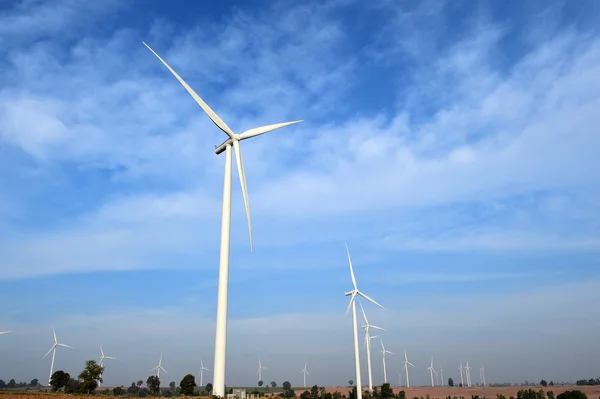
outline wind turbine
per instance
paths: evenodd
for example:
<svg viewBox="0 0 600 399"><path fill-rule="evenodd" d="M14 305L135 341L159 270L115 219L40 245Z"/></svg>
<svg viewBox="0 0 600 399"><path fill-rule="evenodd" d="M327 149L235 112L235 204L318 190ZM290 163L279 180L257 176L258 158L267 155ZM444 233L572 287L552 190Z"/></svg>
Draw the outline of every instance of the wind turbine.
<svg viewBox="0 0 600 399"><path fill-rule="evenodd" d="M157 370L157 376L160 380L160 370L161 370L168 374L168 373L162 366L162 353L161 353L159 361L159 364L155 367L150 370Z"/></svg>
<svg viewBox="0 0 600 399"><path fill-rule="evenodd" d="M213 383L213 392L215 396L225 397L225 373L228 299L228 281L230 244L231 210L232 152L235 152L236 161L246 213L250 243L250 250L253 250L250 216L246 181L239 141L264 134L277 129L301 122L302 120L267 125L247 130L240 134L236 134L157 53L144 42L142 43L158 58L184 87L216 126L228 136L227 140L215 148L215 153L218 155L225 152L225 160L223 194L219 271L215 344L215 349Z"/></svg>
<svg viewBox="0 0 600 399"><path fill-rule="evenodd" d="M463 367L462 362L460 364L459 370L460 372L461 384L464 388L463 370Z"/></svg>
<svg viewBox="0 0 600 399"><path fill-rule="evenodd" d="M431 386L434 387L434 381L433 377L434 373L435 373L437 377L437 373L435 370L433 366L433 358L431 358L431 363L429 368L425 369L430 371L431 381Z"/></svg>
<svg viewBox="0 0 600 399"><path fill-rule="evenodd" d="M485 371L483 365L482 365L480 369L480 378L481 382L484 387L486 386L485 373Z"/></svg>
<svg viewBox="0 0 600 399"><path fill-rule="evenodd" d="M467 360L467 362L465 367L465 371L467 382L467 386L470 387L471 387L470 371L471 367L469 365Z"/></svg>
<svg viewBox="0 0 600 399"><path fill-rule="evenodd" d="M382 308L386 309L380 304L365 294L358 290L352 266L351 258L348 247L346 242L346 247L350 269L351 277L353 288L351 291L345 292L345 296L351 296L351 299L344 317L346 317L352 307L353 323L354 344L355 360L356 385L357 389L357 399L362 399L362 388L361 379L360 360L358 340L358 329L356 313L356 296L358 295Z"/></svg>
<svg viewBox="0 0 600 399"><path fill-rule="evenodd" d="M359 304L366 324L361 327L365 329L365 344L367 352L367 359L369 386L369 391L371 392L373 391L372 384L372 378L371 357L371 339L376 337L371 337L370 332L370 328L386 331L382 328L374 325L370 325L369 323L361 301L359 299Z"/></svg>
<svg viewBox="0 0 600 399"><path fill-rule="evenodd" d="M380 339L383 367L384 383L387 383L387 377L386 366L385 357L386 353L390 354L394 354L393 353L385 349L384 345L382 340Z"/></svg>
<svg viewBox="0 0 600 399"><path fill-rule="evenodd" d="M307 370L307 364L305 361L305 365L303 371L302 369L303 377L303 387L306 388L306 375L310 375L309 374Z"/></svg>
<svg viewBox="0 0 600 399"><path fill-rule="evenodd" d="M258 373L258 381L262 381L262 369L267 370L267 368L263 366L262 365L259 357L258 359L259 363L258 364L257 375Z"/></svg>
<svg viewBox="0 0 600 399"><path fill-rule="evenodd" d="M112 359L116 360L116 358L108 356L105 356L105 355L103 351L102 347L100 344L101 354L101 358L99 364L99 366L102 366L103 364L104 359ZM98 383L98 385L99 387L101 383Z"/></svg>
<svg viewBox="0 0 600 399"><path fill-rule="evenodd" d="M54 326L53 328L54 342L54 343L52 347L50 349L42 358L42 359L46 357L50 352L53 352L49 378L49 383L50 385L51 376L52 376L55 359L56 351L57 347L60 346L69 348L73 348L74 347L64 344L58 342Z"/></svg>
<svg viewBox="0 0 600 399"><path fill-rule="evenodd" d="M10 333L13 331L2 331L4 332L0 332L0 335Z"/></svg>
<svg viewBox="0 0 600 399"><path fill-rule="evenodd" d="M443 371L443 367L444 366L440 365L440 372L441 384L442 386L446 385L444 383Z"/></svg>
<svg viewBox="0 0 600 399"><path fill-rule="evenodd" d="M209 371L209 369L204 367L202 359L201 360L200 378L200 386L203 387L203 371Z"/></svg>
<svg viewBox="0 0 600 399"><path fill-rule="evenodd" d="M404 348L404 367L406 374L407 387L410 387L409 379L408 366L409 365L413 367L414 368L416 368L413 364L408 361L406 351Z"/></svg>

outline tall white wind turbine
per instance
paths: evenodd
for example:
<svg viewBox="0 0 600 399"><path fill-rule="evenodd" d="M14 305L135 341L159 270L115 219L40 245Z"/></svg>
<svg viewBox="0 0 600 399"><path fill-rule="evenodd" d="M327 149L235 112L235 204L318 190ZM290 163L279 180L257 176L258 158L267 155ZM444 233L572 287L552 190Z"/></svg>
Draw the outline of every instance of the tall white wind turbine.
<svg viewBox="0 0 600 399"><path fill-rule="evenodd" d="M258 370L257 368L258 381L262 381L262 369L267 370L267 368L262 365L260 358L258 358Z"/></svg>
<svg viewBox="0 0 600 399"><path fill-rule="evenodd" d="M444 386L445 385L444 381L443 372L443 365L440 365L440 374L441 382L441 386Z"/></svg>
<svg viewBox="0 0 600 399"><path fill-rule="evenodd" d="M225 374L227 323L229 258L230 248L231 209L232 151L235 152L236 161L246 213L250 243L250 250L253 250L250 216L246 181L239 141L264 134L277 129L297 123L302 122L301 120L267 125L247 130L240 134L236 134L157 53L144 42L142 43L158 58L184 87L216 126L228 136L227 140L215 148L215 153L218 155L225 152L225 160L223 194L220 253L216 325L213 388L214 395L225 398Z"/></svg>
<svg viewBox="0 0 600 399"><path fill-rule="evenodd" d="M103 365L103 361L106 359L112 359L116 360L116 358L115 357L105 356L102 346L100 345L101 354L101 358L99 364L101 366ZM102 385L100 384L102 383L98 383L98 386Z"/></svg>
<svg viewBox="0 0 600 399"><path fill-rule="evenodd" d="M205 371L209 371L209 369L204 367L202 358L201 361L201 368L199 373L200 381L200 386L203 387L203 372Z"/></svg>
<svg viewBox="0 0 600 399"><path fill-rule="evenodd" d="M459 369L460 373L461 384L464 388L463 370L464 369L461 361Z"/></svg>
<svg viewBox="0 0 600 399"><path fill-rule="evenodd" d="M431 386L434 387L434 378L433 380L434 373L435 373L437 377L437 373L435 370L433 366L433 358L431 358L431 362L430 367L429 367L426 369L430 371L431 381Z"/></svg>
<svg viewBox="0 0 600 399"><path fill-rule="evenodd" d="M409 362L407 358L406 349L404 349L404 367L406 375L407 387L407 388L410 387L409 378L408 367L409 365L413 367L414 368L416 368L413 364Z"/></svg>
<svg viewBox="0 0 600 399"><path fill-rule="evenodd" d="M42 359L46 357L51 351L52 353L52 359L49 378L49 385L50 383L51 377L53 373L53 371L55 360L56 351L57 347L61 346L63 347L72 348L74 347L64 344L58 342L54 326L53 328L54 343L53 345L50 349L42 358Z"/></svg>
<svg viewBox="0 0 600 399"><path fill-rule="evenodd" d="M161 370L168 374L168 373L162 366L162 358L163 354L161 353L159 361L159 364L155 367L150 370L157 370L157 376L160 380L160 372Z"/></svg>
<svg viewBox="0 0 600 399"><path fill-rule="evenodd" d="M380 338L381 347L382 359L383 365L383 369L384 383L387 383L387 377L386 364L385 357L386 359L386 354L393 354L393 352L391 352L385 349L384 345L382 340Z"/></svg>
<svg viewBox="0 0 600 399"><path fill-rule="evenodd" d="M470 387L471 387L470 371L471 367L469 365L468 360L465 367L465 371L467 382L467 386Z"/></svg>
<svg viewBox="0 0 600 399"><path fill-rule="evenodd" d="M480 377L481 383L485 388L486 384L485 375L485 371L483 365L482 365L480 369Z"/></svg>
<svg viewBox="0 0 600 399"><path fill-rule="evenodd" d="M307 364L305 361L305 365L302 371L303 375L303 387L306 388L306 375L310 375L309 374L307 370Z"/></svg>
<svg viewBox="0 0 600 399"><path fill-rule="evenodd" d="M347 243L346 242L346 247L350 269L352 283L353 285L353 289L345 293L345 296L351 296L351 299L344 317L346 317L352 307L353 323L354 344L355 360L355 366L357 394L357 399L362 399L362 388L361 379L360 360L358 338L358 328L356 312L356 296L358 295L382 308L385 308L383 306L365 294L358 290Z"/></svg>
<svg viewBox="0 0 600 399"><path fill-rule="evenodd" d="M368 379L369 387L369 391L373 392L372 381L371 355L371 339L375 338L370 335L370 328L381 330L385 330L383 328L370 324L367 318L366 314L362 305L360 299L359 302L365 323L366 324L361 327L365 329L365 344L367 352Z"/></svg>

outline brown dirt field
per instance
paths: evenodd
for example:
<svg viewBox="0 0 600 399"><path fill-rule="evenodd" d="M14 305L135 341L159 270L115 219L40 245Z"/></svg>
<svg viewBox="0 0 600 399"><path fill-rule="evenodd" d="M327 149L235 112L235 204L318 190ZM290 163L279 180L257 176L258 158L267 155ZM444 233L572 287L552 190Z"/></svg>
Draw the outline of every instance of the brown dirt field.
<svg viewBox="0 0 600 399"><path fill-rule="evenodd" d="M394 394L404 390L408 399L411 399L415 397L424 398L429 395L431 399L444 399L448 396L457 397L463 396L468 399L473 395L479 395L479 397L485 397L488 399L495 399L497 394L501 394L508 398L512 396L516 397L519 390L531 388L535 390L544 389L545 392L552 391L556 395L569 390L579 390L585 393L589 399L600 399L600 386L588 386L563 385L544 388L540 386L522 386L500 387L473 387L469 388L451 387L393 387ZM326 391L332 393L337 391L347 396L351 389L348 387L326 387ZM296 391L297 395L302 392Z"/></svg>

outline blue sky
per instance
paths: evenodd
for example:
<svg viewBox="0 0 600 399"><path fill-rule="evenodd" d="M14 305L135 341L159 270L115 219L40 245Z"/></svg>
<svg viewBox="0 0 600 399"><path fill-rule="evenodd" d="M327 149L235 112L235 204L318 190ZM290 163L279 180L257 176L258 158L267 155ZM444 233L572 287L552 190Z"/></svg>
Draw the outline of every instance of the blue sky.
<svg viewBox="0 0 600 399"><path fill-rule="evenodd" d="M410 382L425 385L430 355L455 379L460 361L485 366L489 381L572 380L596 376L600 364L597 339L600 272L600 159L600 43L597 2L381 1L372 6L353 0L322 2L250 1L192 5L182 1L85 2L61 0L51 4L33 1L0 2L0 304L0 328L15 331L0 337L0 379L46 379L50 359L40 359L51 345L53 324L61 340L76 347L58 352L56 368L78 373L86 359L99 357L99 344L118 359L106 365L105 382L114 386L147 377L163 351L168 383L198 369L200 357L212 369L223 162L212 150L224 137L159 61L142 44L143 39L169 63L235 131L277 122L304 119L300 124L242 143L256 250L250 253L239 183L233 182L232 233L227 384L254 384L258 355L266 367L265 380L301 382L303 362L308 360L309 384L340 385L353 378L351 320L343 317L351 284L343 240L348 240L360 288L387 306L385 311L366 306L372 322L385 328L386 348L399 354L405 346L416 368ZM388 358L389 378L396 378L401 362L398 355ZM373 354L375 383L381 383L380 355Z"/></svg>

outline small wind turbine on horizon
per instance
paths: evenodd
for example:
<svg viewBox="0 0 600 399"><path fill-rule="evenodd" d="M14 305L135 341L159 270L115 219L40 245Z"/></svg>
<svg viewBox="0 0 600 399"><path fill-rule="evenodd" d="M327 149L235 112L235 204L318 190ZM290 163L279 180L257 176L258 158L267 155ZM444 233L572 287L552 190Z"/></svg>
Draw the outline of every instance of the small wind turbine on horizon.
<svg viewBox="0 0 600 399"><path fill-rule="evenodd" d="M350 270L351 277L353 288L351 291L345 292L345 296L351 296L351 299L344 317L346 317L351 308L352 309L353 323L354 352L355 354L355 366L357 394L357 399L362 399L362 390L361 377L360 360L358 338L358 328L356 312L356 296L358 295L380 307L385 309L383 306L365 294L358 290L347 243L346 242L346 247Z"/></svg>
<svg viewBox="0 0 600 399"><path fill-rule="evenodd" d="M229 127L197 94L153 49L144 42L142 43L159 59L183 86L216 126L229 137L214 150L217 155L225 152L224 182L223 191L220 246L219 274L217 300L217 309L213 374L213 394L220 397L225 397L226 342L227 338L228 283L230 246L231 212L232 152L234 152L244 201L250 242L250 250L253 250L252 233L246 181L240 146L240 141L261 135L283 127L302 122L302 120L267 125L247 130L240 134L234 133Z"/></svg>
<svg viewBox="0 0 600 399"><path fill-rule="evenodd" d="M303 374L303 387L306 388L306 375L310 375L309 374L307 370L307 364L305 361L305 365L302 371L301 371Z"/></svg>
<svg viewBox="0 0 600 399"><path fill-rule="evenodd" d="M201 368L199 373L200 381L200 387L203 387L203 372L206 371L204 370L209 371L209 369L204 367L202 358L201 360Z"/></svg>
<svg viewBox="0 0 600 399"><path fill-rule="evenodd" d="M461 361L459 369L460 372L461 386L465 387L464 386L463 371L463 366Z"/></svg>
<svg viewBox="0 0 600 399"><path fill-rule="evenodd" d="M160 380L160 372L161 370L168 374L168 373L162 366L162 360L163 354L161 353L159 361L159 364L155 367L150 370L157 370L157 376Z"/></svg>
<svg viewBox="0 0 600 399"><path fill-rule="evenodd" d="M408 367L409 365L413 367L414 368L416 368L413 364L409 362L407 358L406 350L404 347L404 367L406 374L407 388L410 387L409 378Z"/></svg>
<svg viewBox="0 0 600 399"><path fill-rule="evenodd" d="M267 368L263 366L262 365L260 358L258 358L258 370L257 368L258 380L259 382L262 381L262 369L267 370Z"/></svg>
<svg viewBox="0 0 600 399"><path fill-rule="evenodd" d="M485 375L485 371L483 365L482 365L479 371L480 371L480 377L481 383L485 388L486 384Z"/></svg>
<svg viewBox="0 0 600 399"><path fill-rule="evenodd" d="M365 344L367 352L367 360L369 391L371 392L373 391L372 382L371 353L371 339L377 337L370 335L370 328L386 331L383 328L370 324L368 320L360 299L359 302L365 323L362 327L365 331Z"/></svg>
<svg viewBox="0 0 600 399"><path fill-rule="evenodd" d="M443 365L440 365L440 374L441 382L441 386L445 386L444 382L443 371Z"/></svg>
<svg viewBox="0 0 600 399"><path fill-rule="evenodd" d="M437 373L435 370L433 366L433 358L432 356L430 367L429 367L426 369L430 371L431 381L431 386L434 387L434 373L437 377Z"/></svg>
<svg viewBox="0 0 600 399"><path fill-rule="evenodd" d="M391 352L385 349L383 342L380 337L381 348L383 367L384 383L387 383L387 379L386 362L385 360L386 354L393 354L393 352Z"/></svg>
<svg viewBox="0 0 600 399"><path fill-rule="evenodd" d="M465 367L465 371L467 382L467 386L470 387L471 387L470 371L471 367L469 365L468 360Z"/></svg>
<svg viewBox="0 0 600 399"><path fill-rule="evenodd" d="M102 366L103 364L104 359L112 359L116 360L116 358L115 357L105 356L102 346L100 345L101 354L101 358L99 364L99 366ZM101 384L99 381L98 386L102 385ZM102 378L102 375L101 376Z"/></svg>
<svg viewBox="0 0 600 399"><path fill-rule="evenodd" d="M49 378L49 385L52 376L55 360L56 350L58 346L66 347L68 348L72 348L74 347L64 344L58 342L54 326L53 328L54 343L53 345L50 349L42 358L42 359L46 357L50 352L53 352Z"/></svg>

